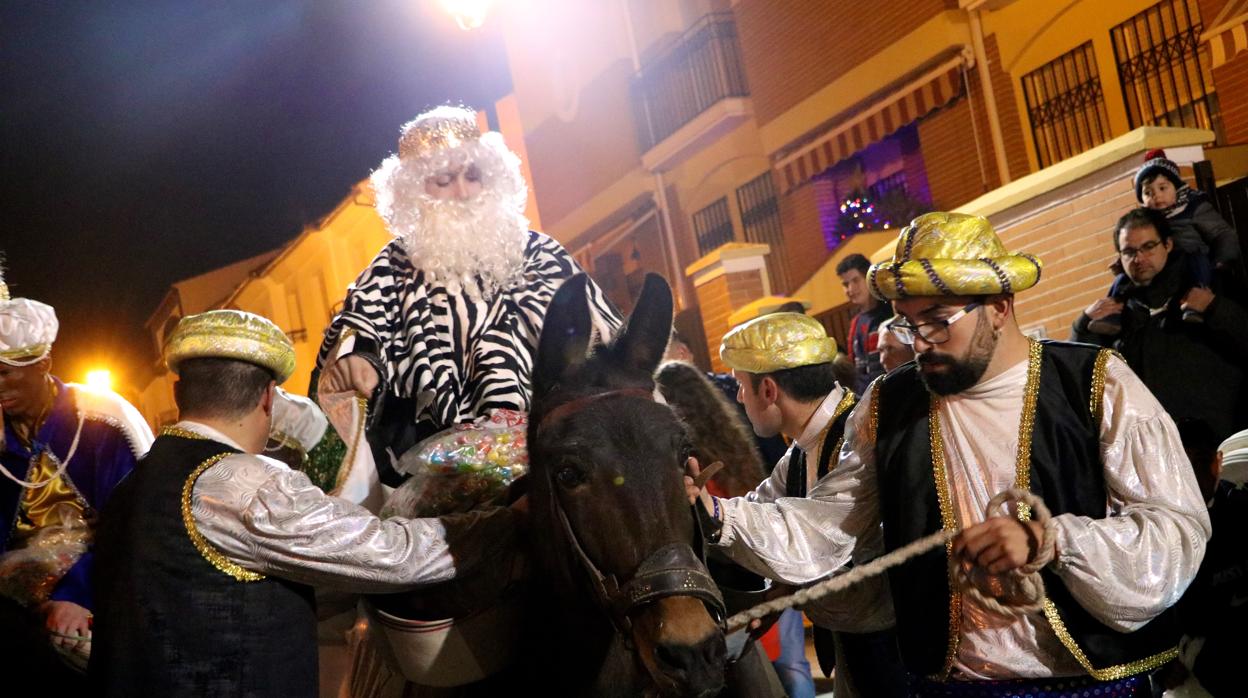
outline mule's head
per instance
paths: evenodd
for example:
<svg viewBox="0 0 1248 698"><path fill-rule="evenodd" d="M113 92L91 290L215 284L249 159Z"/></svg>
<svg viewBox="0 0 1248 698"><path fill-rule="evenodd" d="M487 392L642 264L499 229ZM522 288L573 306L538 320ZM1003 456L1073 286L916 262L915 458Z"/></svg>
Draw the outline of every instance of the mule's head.
<svg viewBox="0 0 1248 698"><path fill-rule="evenodd" d="M683 487L682 472L690 448L682 425L666 405L653 401L653 374L667 346L672 322L672 293L661 277L649 274L633 314L614 340L588 354L592 334L585 275L574 276L560 288L547 311L534 371L529 440L532 485L530 507L535 535L553 540L545 556L552 575L602 608L631 642L650 676L665 694L697 696L714 694L722 686L725 650L722 630L713 614L722 607L696 552L701 542Z"/></svg>

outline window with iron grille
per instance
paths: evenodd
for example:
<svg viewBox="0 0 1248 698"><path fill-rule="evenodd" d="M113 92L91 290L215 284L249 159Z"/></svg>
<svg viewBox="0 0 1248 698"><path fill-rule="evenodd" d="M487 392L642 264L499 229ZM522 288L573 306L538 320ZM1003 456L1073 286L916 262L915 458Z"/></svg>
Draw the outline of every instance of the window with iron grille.
<svg viewBox="0 0 1248 698"><path fill-rule="evenodd" d="M736 194L738 209L741 215L746 242L767 244L771 248L767 258L767 266L773 292L786 293L791 291L779 205L772 175L770 170L738 188Z"/></svg>
<svg viewBox="0 0 1248 698"><path fill-rule="evenodd" d="M868 192L873 200L878 201L894 190L900 190L903 194L907 192L905 172L901 171L880 179L868 187Z"/></svg>
<svg viewBox="0 0 1248 698"><path fill-rule="evenodd" d="M1164 0L1111 29L1111 36L1122 89L1131 128L1147 125L1199 128L1214 130L1218 141L1223 140L1221 122L1208 53L1199 39L1203 30L1196 0Z"/></svg>
<svg viewBox="0 0 1248 698"><path fill-rule="evenodd" d="M1022 77L1022 84L1037 155L1041 167L1045 167L1089 149L1106 141L1110 134L1102 87L1091 40Z"/></svg>
<svg viewBox="0 0 1248 698"><path fill-rule="evenodd" d="M699 255L706 255L721 246L734 240L734 232L728 205L728 198L724 197L693 214L693 222L699 250Z"/></svg>

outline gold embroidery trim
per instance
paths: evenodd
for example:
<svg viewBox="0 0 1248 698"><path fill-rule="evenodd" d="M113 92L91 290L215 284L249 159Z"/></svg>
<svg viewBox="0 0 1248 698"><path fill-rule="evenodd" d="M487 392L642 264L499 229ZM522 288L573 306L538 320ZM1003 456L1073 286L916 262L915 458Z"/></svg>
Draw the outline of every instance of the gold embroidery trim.
<svg viewBox="0 0 1248 698"><path fill-rule="evenodd" d="M205 436L200 434L177 426L166 426L160 429L159 435L166 435L195 440L210 440Z"/></svg>
<svg viewBox="0 0 1248 698"><path fill-rule="evenodd" d="M233 453L225 452L214 456L203 462L192 472L185 482L182 490L181 507L183 521L188 534L195 547L204 558L217 569L239 581L252 582L264 579L264 575L248 570L230 560L207 541L199 531L192 515L192 493L195 482L205 471Z"/></svg>
<svg viewBox="0 0 1248 698"><path fill-rule="evenodd" d="M929 401L929 432L934 478L936 483L943 531L956 531L959 527L954 513L948 484L944 445L940 426L939 413L940 399L933 393ZM952 539L946 543L947 570L950 599L947 652L944 665L938 678L943 681L950 675L959 645L962 596L957 583L952 546Z"/></svg>
<svg viewBox="0 0 1248 698"><path fill-rule="evenodd" d="M1099 429L1103 413L1103 398L1108 359L1116 352L1108 349L1103 349L1098 352L1094 365L1092 376L1092 386L1090 391L1089 406L1095 428Z"/></svg>
<svg viewBox="0 0 1248 698"><path fill-rule="evenodd" d="M365 426L367 419L367 410L368 400L364 397L357 396L355 399L357 404L357 415L355 436L346 457L339 468L333 489L328 493L332 496L338 496L344 487L349 476L353 462L360 446L360 442L364 439Z"/></svg>
<svg viewBox="0 0 1248 698"><path fill-rule="evenodd" d="M1046 617L1060 641L1079 663L1094 679L1102 681L1118 680L1157 668L1178 656L1179 650L1175 647L1154 655L1133 661L1100 669L1096 669L1068 631L1055 606L1051 601L1045 600L1044 612Z"/></svg>
<svg viewBox="0 0 1248 698"><path fill-rule="evenodd" d="M1015 487L1029 491L1032 435L1034 428L1042 355L1042 345L1032 339L1029 343L1029 353L1023 405L1019 428L1019 443L1015 468ZM933 393L929 403L929 429L934 476L936 482L944 531L957 531L959 527L953 509L949 488L944 446L939 417L940 399ZM958 590L955 571L957 562L953 559L951 539L946 545L949 572L950 612L948 650L939 680L947 680L952 671L960 642L961 594ZM1031 512L1029 508L1020 505L1017 512L1020 520L1029 520Z"/></svg>
<svg viewBox="0 0 1248 698"><path fill-rule="evenodd" d="M875 444L879 418L879 401L880 381L878 380L872 383L870 399L871 401L869 413L868 428L868 438L871 444Z"/></svg>
<svg viewBox="0 0 1248 698"><path fill-rule="evenodd" d="M852 391L846 389L844 395L836 406L829 422L819 436L818 442L821 447L828 432L843 414L853 408L856 403L857 397ZM829 461L828 472L832 472L839 463L839 456L844 443L844 433L834 446L833 456Z"/></svg>

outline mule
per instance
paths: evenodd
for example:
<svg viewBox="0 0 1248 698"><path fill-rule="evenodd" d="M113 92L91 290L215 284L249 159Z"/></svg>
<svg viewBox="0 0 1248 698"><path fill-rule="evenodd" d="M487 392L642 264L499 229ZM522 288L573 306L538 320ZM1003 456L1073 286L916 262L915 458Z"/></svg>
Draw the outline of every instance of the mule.
<svg viewBox="0 0 1248 698"><path fill-rule="evenodd" d="M546 672L542 684L553 695L631 696L652 694L701 697L717 695L723 687L726 651L722 626L723 602L703 563L702 537L684 492L682 473L691 448L684 427L667 406L654 400L654 374L668 343L672 321L672 292L660 276L648 275L632 316L613 340L589 352L592 332L586 297L586 278L582 273L564 283L548 308L535 361L528 441L530 457L529 514L533 553L547 585L542 621L557 644L535 650L558 658L558 672Z"/></svg>

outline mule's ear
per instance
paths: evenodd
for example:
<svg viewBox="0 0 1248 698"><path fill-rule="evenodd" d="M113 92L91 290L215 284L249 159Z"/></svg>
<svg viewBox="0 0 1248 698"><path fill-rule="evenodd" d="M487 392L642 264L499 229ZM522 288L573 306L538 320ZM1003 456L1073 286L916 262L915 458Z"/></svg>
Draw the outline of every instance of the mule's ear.
<svg viewBox="0 0 1248 698"><path fill-rule="evenodd" d="M647 273L643 288L625 328L615 345L616 355L629 366L652 374L662 359L670 340L673 316L673 302L671 290L666 281L659 274Z"/></svg>
<svg viewBox="0 0 1248 698"><path fill-rule="evenodd" d="M548 393L565 376L569 374L585 362L592 333L592 327L587 298L587 274L579 273L564 282L555 294L547 309L543 323L532 380L533 400Z"/></svg>

